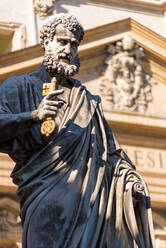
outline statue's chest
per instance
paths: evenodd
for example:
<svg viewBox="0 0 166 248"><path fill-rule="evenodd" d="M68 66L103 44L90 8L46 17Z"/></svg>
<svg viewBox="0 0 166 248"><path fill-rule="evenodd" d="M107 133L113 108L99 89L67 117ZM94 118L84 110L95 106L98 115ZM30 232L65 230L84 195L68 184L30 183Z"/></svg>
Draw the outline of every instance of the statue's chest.
<svg viewBox="0 0 166 248"><path fill-rule="evenodd" d="M69 88L65 88L67 87L63 88L64 89L64 93L58 96L57 96L56 100L59 101L64 101L64 104L59 108L58 108L56 117L55 118L56 125L59 127L59 126L62 121L65 114L67 108L70 103L69 104L70 99L70 95L71 89Z"/></svg>

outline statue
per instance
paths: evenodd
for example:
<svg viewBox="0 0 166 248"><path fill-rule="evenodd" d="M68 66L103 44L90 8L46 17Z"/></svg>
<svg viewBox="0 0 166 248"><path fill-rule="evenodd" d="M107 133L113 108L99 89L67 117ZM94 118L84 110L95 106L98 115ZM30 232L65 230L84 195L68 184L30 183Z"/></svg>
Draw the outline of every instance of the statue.
<svg viewBox="0 0 166 248"><path fill-rule="evenodd" d="M24 75L10 78L4 82L0 88L1 101L0 108L0 151L8 154L17 163L11 175L13 181L18 187L17 194L20 199L20 214L23 226L22 248L87 248L130 247L149 248L153 247L153 228L148 190L142 178L135 170L134 166L115 139L113 134L105 120L101 108L101 100L99 96L92 95L80 82L71 77L79 71L79 59L77 53L77 49L83 37L84 32L82 27L73 16L66 14L58 14L47 19L42 26L40 33L40 42L45 51L43 63L37 71ZM48 87L51 80L55 89L49 93ZM41 126L45 130L47 135L41 133Z"/></svg>
<svg viewBox="0 0 166 248"><path fill-rule="evenodd" d="M35 12L40 15L38 16L42 19L43 19L49 16L49 15L53 13L54 9L55 0L33 0L34 8Z"/></svg>

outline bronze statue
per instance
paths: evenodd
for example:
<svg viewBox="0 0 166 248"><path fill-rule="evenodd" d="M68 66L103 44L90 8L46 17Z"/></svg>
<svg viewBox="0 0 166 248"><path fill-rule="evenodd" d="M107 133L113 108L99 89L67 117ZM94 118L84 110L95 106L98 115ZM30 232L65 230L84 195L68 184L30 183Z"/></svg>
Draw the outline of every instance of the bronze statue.
<svg viewBox="0 0 166 248"><path fill-rule="evenodd" d="M1 101L0 108L0 151L8 154L17 163L11 175L14 183L18 186L17 194L20 198L21 212L21 217L23 225L23 235L22 242L23 248L125 248L130 247L149 248L153 247L153 229L150 202L146 185L127 156L119 146L103 116L100 97L92 95L79 81L71 78L79 69L79 59L77 55L77 49L83 37L84 32L82 27L73 16L66 14L59 14L48 18L41 28L40 41L45 53L43 63L38 70L28 74L11 78L5 81L0 88ZM54 88L50 92L48 83L54 83ZM41 129L47 128L42 134Z"/></svg>

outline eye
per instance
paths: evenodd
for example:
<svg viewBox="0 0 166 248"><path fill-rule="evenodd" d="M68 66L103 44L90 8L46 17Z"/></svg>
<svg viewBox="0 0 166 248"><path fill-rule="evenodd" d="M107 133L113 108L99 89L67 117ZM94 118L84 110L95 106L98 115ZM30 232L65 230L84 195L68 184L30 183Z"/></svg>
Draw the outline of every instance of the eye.
<svg viewBox="0 0 166 248"><path fill-rule="evenodd" d="M60 39L62 40L58 40L58 43L62 46L66 45L68 43L67 40L66 40Z"/></svg>

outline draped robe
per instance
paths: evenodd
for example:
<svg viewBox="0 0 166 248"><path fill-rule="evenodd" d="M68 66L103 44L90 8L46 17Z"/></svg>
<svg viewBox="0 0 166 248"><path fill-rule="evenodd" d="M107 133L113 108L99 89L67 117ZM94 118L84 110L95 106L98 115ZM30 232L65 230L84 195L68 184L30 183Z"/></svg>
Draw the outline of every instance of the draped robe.
<svg viewBox="0 0 166 248"><path fill-rule="evenodd" d="M40 67L38 71L18 77L13 77L4 82L0 89L1 100L0 111L0 126L7 127L0 133L0 151L8 154L17 163L11 175L14 183L18 185L17 193L20 199L20 214L23 225L23 248L116 248L138 247L143 248L153 247L153 228L151 214L150 201L147 188L142 178L135 170L134 166L118 144L113 135L102 114L100 97L92 95L79 81L68 79L72 86L68 104L56 135L49 140L40 133L40 124L34 124L29 118L29 113L38 107L42 99L42 85L47 79L44 69ZM27 120L26 129L20 121L21 117Z"/></svg>

